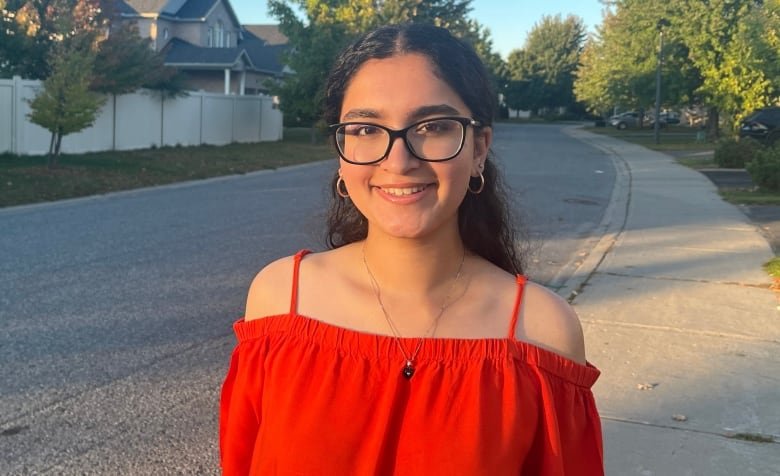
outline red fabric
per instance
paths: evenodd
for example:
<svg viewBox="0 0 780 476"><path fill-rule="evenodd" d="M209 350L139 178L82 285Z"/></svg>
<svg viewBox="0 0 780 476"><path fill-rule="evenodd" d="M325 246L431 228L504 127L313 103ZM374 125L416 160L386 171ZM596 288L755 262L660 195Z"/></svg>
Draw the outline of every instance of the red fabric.
<svg viewBox="0 0 780 476"><path fill-rule="evenodd" d="M600 372L592 366L578 364L557 354L514 339L425 339L416 360L416 372L410 381L400 376L403 362L393 338L349 330L295 314L295 289L290 313L246 322L240 319L233 327L238 340L222 391L220 425L221 464L225 475L559 475L603 475L601 424L590 389ZM518 306L525 281L521 276L518 280ZM406 348L414 348L418 339L406 339Z"/></svg>

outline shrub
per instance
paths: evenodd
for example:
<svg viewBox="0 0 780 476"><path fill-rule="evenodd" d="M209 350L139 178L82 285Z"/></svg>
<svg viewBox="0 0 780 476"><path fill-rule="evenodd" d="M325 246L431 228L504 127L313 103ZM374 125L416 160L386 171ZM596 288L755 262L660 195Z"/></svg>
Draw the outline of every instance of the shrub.
<svg viewBox="0 0 780 476"><path fill-rule="evenodd" d="M780 144L770 148L765 148L757 153L751 162L747 164L746 168L755 184L764 189L772 191L780 191Z"/></svg>
<svg viewBox="0 0 780 476"><path fill-rule="evenodd" d="M738 141L734 139L726 139L719 142L714 153L714 159L720 168L744 168L763 147L759 142L749 138L744 138Z"/></svg>

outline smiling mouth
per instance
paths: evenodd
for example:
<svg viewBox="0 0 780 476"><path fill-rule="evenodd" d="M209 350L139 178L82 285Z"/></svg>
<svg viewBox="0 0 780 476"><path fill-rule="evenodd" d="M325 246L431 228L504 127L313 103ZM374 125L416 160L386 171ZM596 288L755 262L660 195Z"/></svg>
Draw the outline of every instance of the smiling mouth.
<svg viewBox="0 0 780 476"><path fill-rule="evenodd" d="M421 185L417 186L400 188L391 188L379 187L383 192L389 195L396 196L405 196L410 195L421 192L426 189L429 185Z"/></svg>

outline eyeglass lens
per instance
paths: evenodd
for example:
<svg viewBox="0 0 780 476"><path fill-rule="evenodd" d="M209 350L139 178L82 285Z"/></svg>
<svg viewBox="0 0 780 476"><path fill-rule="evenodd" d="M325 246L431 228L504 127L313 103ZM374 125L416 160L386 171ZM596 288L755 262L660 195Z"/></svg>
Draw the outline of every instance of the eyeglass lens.
<svg viewBox="0 0 780 476"><path fill-rule="evenodd" d="M465 127L461 122L451 119L436 119L415 124L407 130L404 136L406 142L414 155L421 159L434 161L450 159L459 153L462 146ZM389 152L391 135L389 131L374 124L358 124L354 123L341 126L336 131L336 142L339 149L344 158L352 162L363 163L375 162L381 159Z"/></svg>

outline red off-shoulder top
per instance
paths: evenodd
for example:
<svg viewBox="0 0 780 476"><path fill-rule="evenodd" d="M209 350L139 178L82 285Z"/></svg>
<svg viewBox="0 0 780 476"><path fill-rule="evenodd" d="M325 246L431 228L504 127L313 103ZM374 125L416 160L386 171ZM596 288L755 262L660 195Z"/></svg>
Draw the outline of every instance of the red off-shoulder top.
<svg viewBox="0 0 780 476"><path fill-rule="evenodd" d="M601 426L591 389L600 372L590 364L581 365L555 353L515 339L514 330L526 278L519 276L514 317L506 339L475 339L425 338L415 361L415 373L410 380L401 375L403 359L393 337L364 333L332 325L297 314L297 281L303 252L296 254L290 313L249 321L240 320L233 325L238 340L222 390L220 424L221 463L224 475L481 475L602 475L603 469ZM405 348L414 348L419 340L410 338L404 341Z"/></svg>

